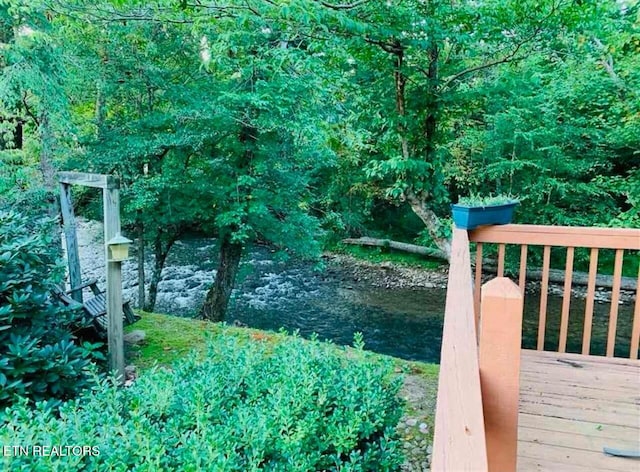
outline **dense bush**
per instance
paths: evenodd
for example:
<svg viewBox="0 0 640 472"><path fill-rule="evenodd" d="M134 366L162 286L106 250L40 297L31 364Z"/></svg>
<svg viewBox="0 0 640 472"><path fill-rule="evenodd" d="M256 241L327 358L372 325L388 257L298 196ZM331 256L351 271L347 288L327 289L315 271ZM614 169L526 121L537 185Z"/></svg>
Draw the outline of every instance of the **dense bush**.
<svg viewBox="0 0 640 472"><path fill-rule="evenodd" d="M68 399L86 385L88 380L87 369L91 365L92 345L78 346L69 331L79 315L70 311L51 298L51 290L56 282L61 282L62 271L56 261L56 248L51 239L51 222L40 221L32 222L17 213L0 210L0 406L6 406L22 396L35 400Z"/></svg>
<svg viewBox="0 0 640 472"><path fill-rule="evenodd" d="M400 380L393 376L390 363L370 360L365 352L345 355L332 346L295 337L273 343L261 340L246 342L224 333L209 342L207 355L199 358L194 354L178 362L171 370L155 369L145 373L129 388L118 388L103 381L92 393L63 405L59 418L41 407L33 411L20 404L8 412L10 419L0 432L0 444L26 444L98 447L99 455L56 457L13 456L5 458L6 470L100 471L105 470L258 471L398 471L400 463L399 441L394 430L401 414L401 404L397 396Z"/></svg>

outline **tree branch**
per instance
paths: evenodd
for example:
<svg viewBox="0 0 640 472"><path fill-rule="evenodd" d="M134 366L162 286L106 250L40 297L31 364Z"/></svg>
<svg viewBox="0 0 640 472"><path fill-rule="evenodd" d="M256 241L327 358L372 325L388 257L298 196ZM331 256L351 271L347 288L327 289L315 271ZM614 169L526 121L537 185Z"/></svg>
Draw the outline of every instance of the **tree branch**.
<svg viewBox="0 0 640 472"><path fill-rule="evenodd" d="M38 128L40 125L40 123L37 117L32 111L30 107L27 102L27 95L28 94L24 93L21 98L22 104L24 106L25 112L34 122Z"/></svg>
<svg viewBox="0 0 640 472"><path fill-rule="evenodd" d="M519 49L522 44L519 44L513 52L506 56L500 59L476 66L466 69L456 74L448 79L439 89L444 89L450 85L454 82L460 79L466 75L501 64L519 60L524 59L526 56L515 57Z"/></svg>
<svg viewBox="0 0 640 472"><path fill-rule="evenodd" d="M518 53L523 46L536 38L542 30L547 20L553 16L560 6L561 2L557 4L553 4L548 14L543 17L530 35L526 37L516 44L514 49L509 53L501 58L477 66L471 67L459 72L448 79L440 88L441 90L449 86L466 75L505 63L520 60L528 56L518 56Z"/></svg>
<svg viewBox="0 0 640 472"><path fill-rule="evenodd" d="M359 0L352 3L342 4L334 4L321 0L318 2L323 6L330 9L337 10L348 10L356 8L370 2L370 0Z"/></svg>

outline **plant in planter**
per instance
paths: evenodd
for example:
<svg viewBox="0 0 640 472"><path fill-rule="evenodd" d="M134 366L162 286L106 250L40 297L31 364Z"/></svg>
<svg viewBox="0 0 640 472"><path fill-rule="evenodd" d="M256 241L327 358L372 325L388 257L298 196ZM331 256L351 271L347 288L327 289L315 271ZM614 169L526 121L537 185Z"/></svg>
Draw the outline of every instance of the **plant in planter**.
<svg viewBox="0 0 640 472"><path fill-rule="evenodd" d="M469 230L484 225L509 224L512 220L515 207L519 202L516 198L509 196L492 196L486 197L472 196L460 198L458 204L451 204L453 219L456 227Z"/></svg>

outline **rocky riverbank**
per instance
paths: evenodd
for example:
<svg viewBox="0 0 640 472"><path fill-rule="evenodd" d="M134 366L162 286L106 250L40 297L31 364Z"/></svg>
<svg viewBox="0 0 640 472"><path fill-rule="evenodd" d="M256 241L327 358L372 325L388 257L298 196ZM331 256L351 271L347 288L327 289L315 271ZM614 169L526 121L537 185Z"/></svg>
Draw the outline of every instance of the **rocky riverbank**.
<svg viewBox="0 0 640 472"><path fill-rule="evenodd" d="M437 288L446 288L448 272L446 268L430 270L386 262L379 263L363 260L349 255L333 253L325 253L324 258L327 264L326 277L338 276L345 284L354 283L366 284L371 287L387 289L414 289Z"/></svg>
<svg viewBox="0 0 640 472"><path fill-rule="evenodd" d="M344 254L329 253L324 256L327 263L327 276L333 276L339 274L345 284L354 283L360 283L379 288L389 289L406 288L410 289L431 288L447 288L448 267L444 266L440 269L425 269L406 266L389 262L375 263ZM596 303L607 303L611 301L611 290L604 287L597 287L594 295ZM619 304L626 304L633 303L636 295L631 291L621 289ZM584 299L587 297L587 287L582 285L573 285L571 291L573 297ZM562 296L564 292L564 285L550 283L548 290L551 295ZM540 281L527 281L527 292L540 293L541 285ZM483 282L490 280L496 274L483 274Z"/></svg>

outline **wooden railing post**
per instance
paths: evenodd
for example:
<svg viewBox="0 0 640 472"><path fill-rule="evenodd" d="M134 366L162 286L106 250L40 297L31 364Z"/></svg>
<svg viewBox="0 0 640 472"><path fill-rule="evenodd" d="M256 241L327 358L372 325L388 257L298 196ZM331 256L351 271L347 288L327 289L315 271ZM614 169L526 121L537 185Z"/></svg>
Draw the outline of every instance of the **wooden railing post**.
<svg viewBox="0 0 640 472"><path fill-rule="evenodd" d="M523 298L520 288L508 278L497 277L482 286L479 355L479 363L489 472L515 472L517 460L517 440L520 362Z"/></svg>
<svg viewBox="0 0 640 472"><path fill-rule="evenodd" d="M454 228L445 313L435 423L435 430L431 471L436 472L466 472L470 471L487 472L487 454L484 427L478 356L471 273L469 244L466 230Z"/></svg>

